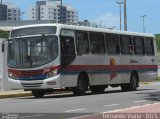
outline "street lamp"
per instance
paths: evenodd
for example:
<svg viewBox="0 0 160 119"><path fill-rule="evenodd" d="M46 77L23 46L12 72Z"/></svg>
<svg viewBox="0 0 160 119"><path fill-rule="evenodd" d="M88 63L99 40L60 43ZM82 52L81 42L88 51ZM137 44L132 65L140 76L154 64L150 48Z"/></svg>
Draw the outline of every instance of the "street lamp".
<svg viewBox="0 0 160 119"><path fill-rule="evenodd" d="M23 20L23 14L25 14L25 12L21 12L20 15L20 20Z"/></svg>
<svg viewBox="0 0 160 119"><path fill-rule="evenodd" d="M143 23L143 31L145 34L145 20L144 22L146 16L147 18L147 15L142 15L139 17L142 17Z"/></svg>
<svg viewBox="0 0 160 119"><path fill-rule="evenodd" d="M126 8L127 10L126 5L126 0L124 0L124 31L127 31L127 11Z"/></svg>
<svg viewBox="0 0 160 119"><path fill-rule="evenodd" d="M122 2L117 2L115 3L119 4L120 14L120 31L121 29L121 5L124 3Z"/></svg>

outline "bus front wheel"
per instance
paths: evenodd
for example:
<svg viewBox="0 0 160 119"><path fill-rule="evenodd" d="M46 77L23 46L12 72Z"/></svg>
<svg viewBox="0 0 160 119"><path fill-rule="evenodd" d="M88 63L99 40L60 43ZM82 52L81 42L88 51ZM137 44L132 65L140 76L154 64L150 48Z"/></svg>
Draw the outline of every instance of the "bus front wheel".
<svg viewBox="0 0 160 119"><path fill-rule="evenodd" d="M45 94L45 91L43 90L32 90L32 95L36 98L43 98Z"/></svg>
<svg viewBox="0 0 160 119"><path fill-rule="evenodd" d="M74 95L84 95L88 87L88 84L86 75L82 74L78 77L77 87L74 87L73 90Z"/></svg>

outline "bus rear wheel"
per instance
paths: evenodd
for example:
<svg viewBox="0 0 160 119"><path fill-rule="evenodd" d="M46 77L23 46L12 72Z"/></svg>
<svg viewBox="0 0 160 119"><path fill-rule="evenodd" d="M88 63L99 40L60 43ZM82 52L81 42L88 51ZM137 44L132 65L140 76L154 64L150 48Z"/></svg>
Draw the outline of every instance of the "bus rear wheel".
<svg viewBox="0 0 160 119"><path fill-rule="evenodd" d="M133 91L137 90L138 84L138 76L136 74L132 74L130 78L130 83L128 84L122 84L121 87L122 91Z"/></svg>
<svg viewBox="0 0 160 119"><path fill-rule="evenodd" d="M90 89L92 93L97 94L104 93L106 87L104 86L90 86Z"/></svg>
<svg viewBox="0 0 160 119"><path fill-rule="evenodd" d="M74 95L84 95L88 87L87 77L83 74L81 74L78 78L77 87L74 87L73 90Z"/></svg>
<svg viewBox="0 0 160 119"><path fill-rule="evenodd" d="M36 98L43 98L45 94L45 91L43 90L32 90L32 95Z"/></svg>

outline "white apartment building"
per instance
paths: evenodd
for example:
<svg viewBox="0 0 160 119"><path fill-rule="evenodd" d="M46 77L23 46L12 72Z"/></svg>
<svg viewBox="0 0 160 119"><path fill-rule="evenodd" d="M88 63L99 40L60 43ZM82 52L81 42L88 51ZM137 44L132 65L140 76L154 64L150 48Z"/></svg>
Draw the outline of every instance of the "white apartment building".
<svg viewBox="0 0 160 119"><path fill-rule="evenodd" d="M78 14L77 10L72 7L68 5L63 5L61 8L61 4L60 1L48 0L46 1L37 1L35 6L30 7L28 11L28 16L29 20L54 20L56 22L72 23L77 24L78 22Z"/></svg>
<svg viewBox="0 0 160 119"><path fill-rule="evenodd" d="M20 8L14 5L16 4L13 3L6 3L7 7L7 20L10 21L17 21L21 20L21 15Z"/></svg>

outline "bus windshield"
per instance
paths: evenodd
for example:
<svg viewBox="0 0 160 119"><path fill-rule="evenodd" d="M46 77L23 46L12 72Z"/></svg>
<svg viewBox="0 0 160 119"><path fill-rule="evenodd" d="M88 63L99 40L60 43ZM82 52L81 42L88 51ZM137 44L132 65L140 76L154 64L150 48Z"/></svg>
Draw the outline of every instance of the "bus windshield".
<svg viewBox="0 0 160 119"><path fill-rule="evenodd" d="M34 27L26 28L16 29L11 32L10 38L15 38L21 36L31 35L46 34L56 34L57 28L58 27L52 26L42 26L44 27L40 26L38 27Z"/></svg>
<svg viewBox="0 0 160 119"><path fill-rule="evenodd" d="M12 39L9 41L8 48L8 66L14 68L31 68L35 67L40 66L49 62L50 62L56 58L58 54L58 40L57 36L53 35L55 36L51 35L53 36L38 36L32 37L18 38Z"/></svg>

